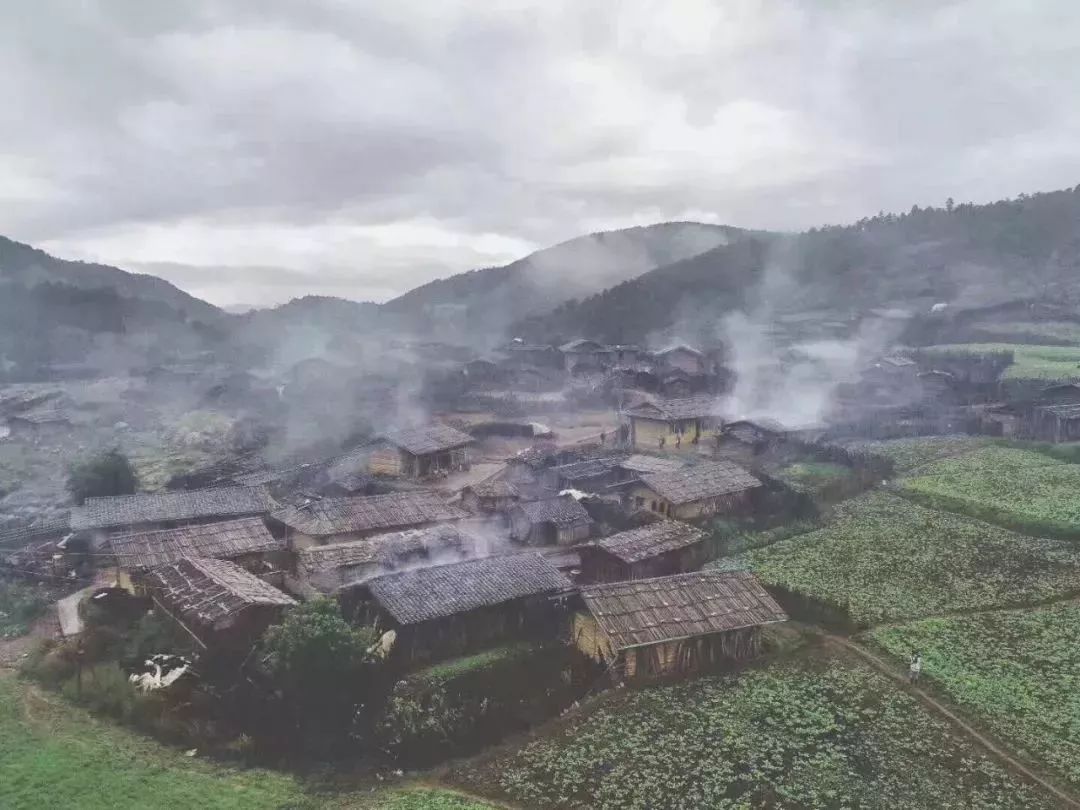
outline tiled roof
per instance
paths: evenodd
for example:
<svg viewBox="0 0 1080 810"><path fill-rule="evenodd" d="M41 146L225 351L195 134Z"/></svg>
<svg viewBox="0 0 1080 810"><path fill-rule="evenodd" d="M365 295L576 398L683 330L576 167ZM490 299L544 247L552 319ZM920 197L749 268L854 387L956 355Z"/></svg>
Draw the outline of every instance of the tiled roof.
<svg viewBox="0 0 1080 810"><path fill-rule="evenodd" d="M473 442L473 437L468 434L446 425L432 425L423 427L397 430L385 434L384 438L395 446L401 448L414 455L423 455L462 446Z"/></svg>
<svg viewBox="0 0 1080 810"><path fill-rule="evenodd" d="M571 584L550 562L535 552L513 555L483 558L453 564L428 567L378 577L369 581L367 587L375 601L402 625L409 625L449 616L530 596L559 593L571 589Z"/></svg>
<svg viewBox="0 0 1080 810"><path fill-rule="evenodd" d="M291 506L273 513L273 517L295 530L311 536L323 536L381 529L392 530L442 521L455 520L467 517L466 513L457 507L447 504L440 495L429 489L369 496L314 500L302 506Z"/></svg>
<svg viewBox="0 0 1080 810"><path fill-rule="evenodd" d="M229 620L245 609L254 606L285 606L297 604L292 598L231 562L201 558L184 558L153 569L146 574L146 584L166 607L190 623L204 628L218 628L228 624Z"/></svg>
<svg viewBox="0 0 1080 810"><path fill-rule="evenodd" d="M617 650L722 632L787 620L787 615L750 572L725 572L705 571L652 579L605 584L582 588L581 593L587 607Z"/></svg>
<svg viewBox="0 0 1080 810"><path fill-rule="evenodd" d="M559 497L519 503L513 509L521 511L531 524L550 522L558 526L571 526L592 522L588 512L570 494Z"/></svg>
<svg viewBox="0 0 1080 810"><path fill-rule="evenodd" d="M656 353L656 357L661 357L678 352L688 353L697 357L703 357L703 353L698 350L685 344L677 344L668 347Z"/></svg>
<svg viewBox="0 0 1080 810"><path fill-rule="evenodd" d="M195 490L87 498L83 505L72 509L71 526L74 531L110 528L160 522L264 514L277 506L263 489L252 487L226 487Z"/></svg>
<svg viewBox="0 0 1080 810"><path fill-rule="evenodd" d="M476 538L452 524L444 524L424 528L383 534L364 539L324 545L302 549L297 552L297 571L308 576L321 572L371 564L391 564L396 560L438 552L458 550L470 550L478 542Z"/></svg>
<svg viewBox="0 0 1080 810"><path fill-rule="evenodd" d="M595 545L623 561L627 563L634 563L701 542L704 538L704 533L687 524L676 521L661 521L653 524L624 531L596 541Z"/></svg>
<svg viewBox="0 0 1080 810"><path fill-rule="evenodd" d="M672 504L689 503L707 498L740 492L761 486L761 482L744 469L729 461L706 462L669 472L654 473L644 475L640 478L646 486Z"/></svg>
<svg viewBox="0 0 1080 810"><path fill-rule="evenodd" d="M675 471L687 466L685 461L677 458L665 458L640 454L636 454L619 461L618 466L623 469L635 473L650 473Z"/></svg>
<svg viewBox="0 0 1080 810"><path fill-rule="evenodd" d="M645 402L625 410L626 415L663 420L672 420L701 418L720 415L722 410L722 402L716 398L711 396L695 396L691 397L664 399L651 402Z"/></svg>
<svg viewBox="0 0 1080 810"><path fill-rule="evenodd" d="M500 498L518 498L520 494L518 490L510 481L500 478L492 478L464 488L466 490L470 490L479 497Z"/></svg>
<svg viewBox="0 0 1080 810"><path fill-rule="evenodd" d="M604 457L602 458L594 458L553 467L553 471L561 478L571 481L582 480L607 474L620 465L621 458L615 457Z"/></svg>
<svg viewBox="0 0 1080 810"><path fill-rule="evenodd" d="M564 352L589 352L602 350L606 348L603 344L586 339L576 339L559 346L559 351Z"/></svg>
<svg viewBox="0 0 1080 810"><path fill-rule="evenodd" d="M248 554L284 550L284 540L274 539L261 518L251 517L228 521L193 525L169 529L114 536L108 541L120 567L131 569L150 568L185 557L231 559Z"/></svg>

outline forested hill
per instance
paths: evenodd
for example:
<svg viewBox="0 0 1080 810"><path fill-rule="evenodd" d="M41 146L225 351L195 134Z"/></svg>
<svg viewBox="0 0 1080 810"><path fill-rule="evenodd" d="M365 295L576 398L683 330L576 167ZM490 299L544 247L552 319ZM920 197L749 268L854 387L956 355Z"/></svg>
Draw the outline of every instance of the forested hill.
<svg viewBox="0 0 1080 810"><path fill-rule="evenodd" d="M686 324L683 331L707 328L731 310L766 307L777 318L814 310L826 318L851 319L882 306L922 313L938 302L957 308L986 306L1018 299L1047 299L1080 307L1080 185L1076 189L1022 196L985 205L947 203L943 208L913 208L905 214L883 214L846 226L830 226L791 236L755 236L649 272L593 296L565 303L549 313L519 320L507 331L534 341L553 342L580 335L610 342L639 342L676 324Z"/></svg>
<svg viewBox="0 0 1080 810"><path fill-rule="evenodd" d="M590 295L660 266L693 256L741 238L746 233L731 227L684 222L675 222L586 235L532 254L507 266L476 270L428 283L384 305L385 312L416 329L424 326L447 337L469 340L481 332L502 335L509 323L523 317L547 311L568 299ZM448 330L468 334L447 335Z"/></svg>

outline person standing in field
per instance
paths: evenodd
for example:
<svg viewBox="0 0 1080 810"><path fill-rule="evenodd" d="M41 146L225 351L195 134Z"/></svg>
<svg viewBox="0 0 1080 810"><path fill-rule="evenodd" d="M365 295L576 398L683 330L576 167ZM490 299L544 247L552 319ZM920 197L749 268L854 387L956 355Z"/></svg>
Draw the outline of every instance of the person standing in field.
<svg viewBox="0 0 1080 810"><path fill-rule="evenodd" d="M918 682L921 673L922 663L921 655L918 651L914 651L910 657L909 668L909 683L914 684Z"/></svg>

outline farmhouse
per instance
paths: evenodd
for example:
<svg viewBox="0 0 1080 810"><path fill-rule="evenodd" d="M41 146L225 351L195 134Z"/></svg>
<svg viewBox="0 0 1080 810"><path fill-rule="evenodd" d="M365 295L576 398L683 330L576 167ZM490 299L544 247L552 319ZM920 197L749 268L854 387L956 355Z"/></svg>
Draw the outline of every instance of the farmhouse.
<svg viewBox="0 0 1080 810"><path fill-rule="evenodd" d="M722 432L723 438L748 446L760 451L767 448L784 437L787 433L787 429L780 423L769 419L759 419L755 420L739 420L730 422L724 425Z"/></svg>
<svg viewBox="0 0 1080 810"><path fill-rule="evenodd" d="M592 531L593 523L585 509L570 494L544 500L519 503L510 510L511 538L530 545L570 545L587 539Z"/></svg>
<svg viewBox="0 0 1080 810"><path fill-rule="evenodd" d="M253 644L268 626L279 621L284 609L296 603L294 599L229 561L186 557L154 568L145 574L144 581L155 603L165 615L182 626L205 648L216 648L247 654Z"/></svg>
<svg viewBox="0 0 1080 810"><path fill-rule="evenodd" d="M687 524L676 521L665 520L618 533L579 547L582 577L585 581L599 583L652 578L697 570L705 561L704 533Z"/></svg>
<svg viewBox="0 0 1080 810"><path fill-rule="evenodd" d="M447 504L436 492L420 490L369 496L322 499L310 499L299 505L286 507L273 513L272 520L283 528L291 548L298 549L331 542L359 539L383 532L413 528L463 519L468 515L457 507Z"/></svg>
<svg viewBox="0 0 1080 810"><path fill-rule="evenodd" d="M369 471L374 474L425 478L469 468L467 446L474 441L470 435L445 425L431 426L394 431L379 438L371 448L369 456Z"/></svg>
<svg viewBox="0 0 1080 810"><path fill-rule="evenodd" d="M626 409L621 414L628 423L627 442L633 448L654 450L661 449L667 450L688 449L699 442L707 431L715 429L720 423L720 402L711 396L690 397L661 400L654 402L647 401Z"/></svg>
<svg viewBox="0 0 1080 810"><path fill-rule="evenodd" d="M463 507L474 514L505 512L520 500L520 494L517 488L508 480L500 478L493 478L476 484L467 486L462 489L461 496Z"/></svg>
<svg viewBox="0 0 1080 810"><path fill-rule="evenodd" d="M212 523L190 525L169 529L114 535L109 540L109 549L116 563L121 586L133 589L133 578L150 569L185 557L223 559L232 561L251 571L282 570L286 564L285 541L272 536L261 518L252 517Z"/></svg>
<svg viewBox="0 0 1080 810"><path fill-rule="evenodd" d="M561 624L559 598L571 589L571 583L549 562L537 553L523 553L428 567L376 577L360 587L343 590L342 599L347 615L362 615L382 630L395 630L396 638L391 655L404 665L441 659L468 653L505 640L555 636Z"/></svg>
<svg viewBox="0 0 1080 810"><path fill-rule="evenodd" d="M306 597L322 593L332 593L340 587L360 582L399 569L456 561L474 554L479 544L478 539L453 524L441 524L424 528L377 535L369 538L306 548L298 551L296 558L296 577L287 579L289 589Z"/></svg>
<svg viewBox="0 0 1080 810"><path fill-rule="evenodd" d="M72 509L71 518L72 531L95 536L96 540L104 541L106 532L146 530L217 521L229 518L265 515L278 506L264 489L256 487L224 487L197 490L87 498L83 505Z"/></svg>
<svg viewBox="0 0 1080 810"><path fill-rule="evenodd" d="M602 491L619 480L619 458L612 456L601 456L587 459L549 468L545 471L546 483L555 490L574 489L590 492Z"/></svg>
<svg viewBox="0 0 1080 810"><path fill-rule="evenodd" d="M612 352L605 345L586 339L575 339L559 347L559 350L563 357L565 370L570 373L575 373L600 371L612 364Z"/></svg>
<svg viewBox="0 0 1080 810"><path fill-rule="evenodd" d="M749 572L698 572L653 579L596 585L580 590L585 609L573 616L572 642L584 653L626 679L684 675L726 662L749 660L761 653L761 626L786 621L788 616Z"/></svg>
<svg viewBox="0 0 1080 810"><path fill-rule="evenodd" d="M647 509L655 513L678 519L686 520L733 512L747 503L752 490L761 486L761 482L741 467L725 461L702 463L669 472L652 473L641 476L640 481L628 488L627 495L631 509Z"/></svg>
<svg viewBox="0 0 1080 810"><path fill-rule="evenodd" d="M665 370L678 370L693 375L706 374L706 360L704 355L699 351L685 344L676 344L656 353L655 357L660 367Z"/></svg>

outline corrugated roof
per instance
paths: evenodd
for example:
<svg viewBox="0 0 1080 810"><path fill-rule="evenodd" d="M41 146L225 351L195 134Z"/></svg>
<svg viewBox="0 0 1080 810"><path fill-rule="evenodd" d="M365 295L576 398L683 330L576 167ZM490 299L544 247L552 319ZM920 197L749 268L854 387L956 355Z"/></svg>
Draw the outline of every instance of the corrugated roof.
<svg viewBox="0 0 1080 810"><path fill-rule="evenodd" d="M160 522L264 514L277 506L263 489L254 487L223 487L197 490L87 498L83 506L72 508L71 526L74 531L110 528Z"/></svg>
<svg viewBox="0 0 1080 810"><path fill-rule="evenodd" d="M623 411L629 416L666 420L674 420L700 418L720 415L722 411L722 402L716 398L711 396L695 396L691 397L664 399L651 402L644 402Z"/></svg>
<svg viewBox="0 0 1080 810"><path fill-rule="evenodd" d="M294 599L231 562L201 558L184 558L153 569L146 574L146 583L168 610L176 613L187 622L202 627L219 628L245 609L256 605L267 606L286 606L296 604Z"/></svg>
<svg viewBox="0 0 1080 810"><path fill-rule="evenodd" d="M384 534L364 539L300 549L297 553L297 567L299 572L309 576L317 573L331 570L371 564L391 564L396 560L435 552L455 550L469 550L476 544L477 538L452 524L445 524L424 528Z"/></svg>
<svg viewBox="0 0 1080 810"><path fill-rule="evenodd" d="M457 507L447 504L438 493L427 490L412 491L369 496L314 500L302 506L291 506L273 513L273 517L297 531L312 536L324 536L364 531L401 529L424 524L466 518L467 514Z"/></svg>
<svg viewBox="0 0 1080 810"><path fill-rule="evenodd" d="M389 432L382 437L395 446L401 448L414 455L423 455L459 447L473 442L473 437L468 434L446 425L432 425L423 427L404 429Z"/></svg>
<svg viewBox="0 0 1080 810"><path fill-rule="evenodd" d="M530 596L559 593L571 589L571 583L548 561L537 553L520 554L471 560L453 564L428 567L378 577L369 581L367 587L374 600L402 625L409 625L449 616Z"/></svg>
<svg viewBox="0 0 1080 810"><path fill-rule="evenodd" d="M624 531L596 541L595 545L627 563L634 563L701 542L704 538L704 533L687 524L677 521L661 521L653 524Z"/></svg>
<svg viewBox="0 0 1080 810"><path fill-rule="evenodd" d="M585 604L616 649L647 645L788 620L786 614L750 572L724 572L706 571L657 578L591 586L580 590Z"/></svg>
<svg viewBox="0 0 1080 810"><path fill-rule="evenodd" d="M718 496L741 492L761 486L761 482L744 469L732 463L724 461L714 461L685 467L675 471L647 474L640 478L646 486L672 504L681 504Z"/></svg>
<svg viewBox="0 0 1080 810"><path fill-rule="evenodd" d="M591 518L578 501L568 494L559 497L519 503L513 508L521 511L529 522L533 524L549 522L559 526L571 526L591 522Z"/></svg>
<svg viewBox="0 0 1080 810"><path fill-rule="evenodd" d="M127 569L150 568L185 557L230 559L248 554L283 550L286 542L272 537L261 518L251 517L242 519L115 536L110 539L110 545L119 565Z"/></svg>

